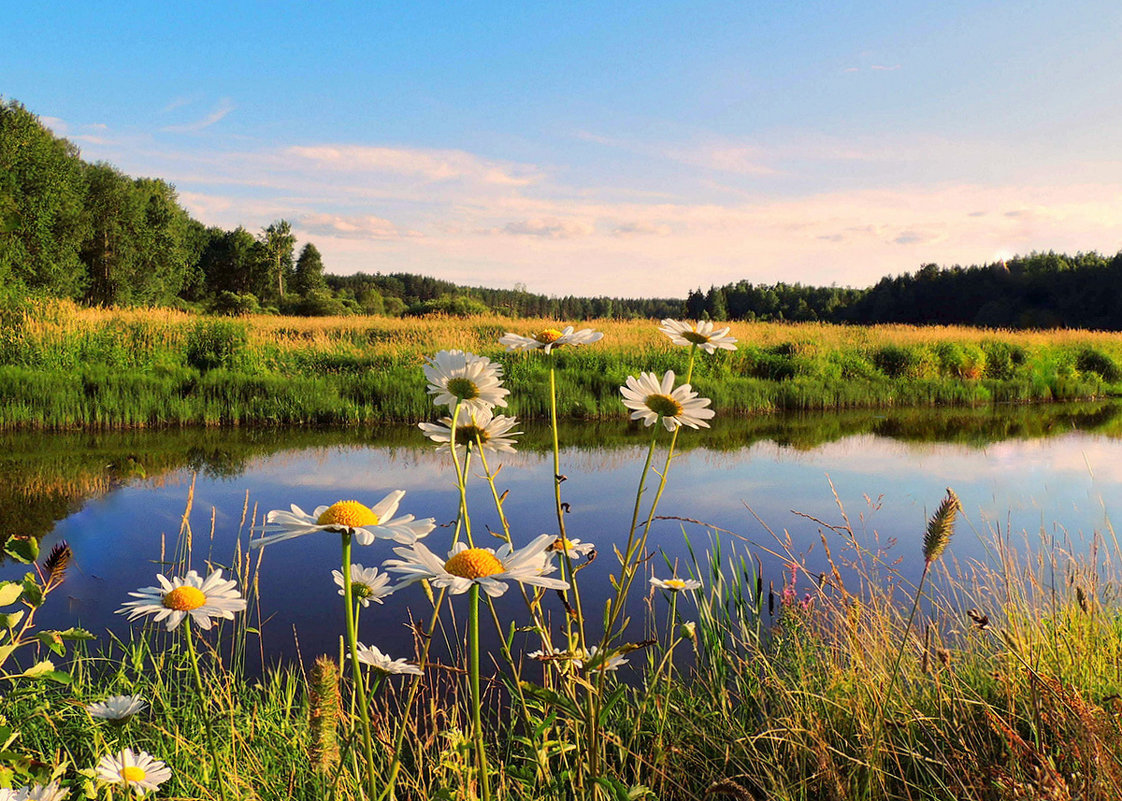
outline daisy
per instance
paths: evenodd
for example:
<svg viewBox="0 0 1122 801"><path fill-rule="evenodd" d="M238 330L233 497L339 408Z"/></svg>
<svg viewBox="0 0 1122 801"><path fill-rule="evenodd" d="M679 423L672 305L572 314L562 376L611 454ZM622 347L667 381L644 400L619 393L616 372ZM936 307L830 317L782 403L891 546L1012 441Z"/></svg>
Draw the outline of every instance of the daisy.
<svg viewBox="0 0 1122 801"><path fill-rule="evenodd" d="M46 785L33 785L19 789L0 789L0 801L62 801L68 796L68 790L60 787L56 781Z"/></svg>
<svg viewBox="0 0 1122 801"><path fill-rule="evenodd" d="M694 590L700 588L702 585L700 581L691 579L682 579L675 577L664 580L655 577L651 577L650 584L655 587L673 592L679 592L685 590Z"/></svg>
<svg viewBox="0 0 1122 801"><path fill-rule="evenodd" d="M511 437L523 433L519 431L510 431L517 425L516 418L500 415L494 416L489 408L470 414L470 422L464 421L457 425L455 435L457 454L462 456L465 443L482 444L483 450L492 453L514 453L514 441ZM443 416L438 423L423 422L418 424L426 436L440 445L437 450L442 451L450 449L452 418Z"/></svg>
<svg viewBox="0 0 1122 801"><path fill-rule="evenodd" d="M603 671L614 671L629 661L616 653L610 652L604 657L599 657L599 646L592 646L583 658L573 658L573 663L578 669L587 667L588 670Z"/></svg>
<svg viewBox="0 0 1122 801"><path fill-rule="evenodd" d="M641 373L639 379L629 375L625 386L620 388L624 405L632 410L631 420L642 419L648 428L660 419L668 431L673 431L682 424L694 428L710 426L704 421L715 416L715 412L707 408L711 401L706 398L699 398L688 383L673 388L675 376L674 371L667 371L660 382L655 373Z"/></svg>
<svg viewBox="0 0 1122 801"><path fill-rule="evenodd" d="M154 615L156 623L166 619L167 631L175 630L188 614L199 628L206 630L211 629L211 618L233 619L235 612L246 610L246 602L235 589L236 581L223 579L221 568L202 579L196 571L190 570L184 578L177 577L169 581L164 575L158 574L159 587L148 587L128 594L140 600L126 602L116 613L127 614L130 621L147 614Z"/></svg>
<svg viewBox="0 0 1122 801"><path fill-rule="evenodd" d="M736 350L736 338L727 335L730 330L728 326L715 331L712 321L699 321L695 324L667 319L663 319L659 331L667 335L673 344L682 346L697 345L709 354L713 354L716 349Z"/></svg>
<svg viewBox="0 0 1122 801"><path fill-rule="evenodd" d="M467 412L477 412L497 406L506 407L505 397L510 391L501 386L502 366L493 362L488 358L457 350L443 350L427 361L423 368L428 384L428 393L434 396L434 405L453 407L459 402Z"/></svg>
<svg viewBox="0 0 1122 801"><path fill-rule="evenodd" d="M452 594L460 594L469 590L474 582L490 596L497 597L506 592L509 580L551 589L568 589L569 585L566 581L546 577L556 569L548 560L546 549L554 538L544 533L516 552L508 542L494 550L487 548L470 548L462 542L456 543L444 562L419 542L411 548L397 548L394 552L403 558L384 562L386 570L405 574L398 587L405 586L421 580L428 580L437 588L448 588Z"/></svg>
<svg viewBox="0 0 1122 801"><path fill-rule="evenodd" d="M85 707L91 716L107 720L116 723L123 723L146 708L147 704L140 696L126 695L109 696L104 702L97 702L90 704Z"/></svg>
<svg viewBox="0 0 1122 801"><path fill-rule="evenodd" d="M362 545L369 545L377 538L390 539L403 544L410 544L429 533L436 526L433 517L417 521L412 514L393 518L405 492L397 489L370 508L355 500L340 501L330 506L318 506L310 516L297 505L291 505L291 512L273 510L267 514L265 531L280 532L251 541L250 547L255 548L318 531L349 533Z"/></svg>
<svg viewBox="0 0 1122 801"><path fill-rule="evenodd" d="M499 339L499 343L506 346L508 351L543 349L548 355L554 349L566 345L581 345L594 343L603 337L602 333L589 328L574 332L573 326L566 326L563 331L551 327L528 337L508 332Z"/></svg>
<svg viewBox="0 0 1122 801"><path fill-rule="evenodd" d="M359 661L370 666L375 670L387 675L398 674L421 675L422 671L420 667L410 664L404 659L393 660L387 655L383 653L375 646L366 646L360 643L356 643L357 657Z"/></svg>
<svg viewBox="0 0 1122 801"><path fill-rule="evenodd" d="M360 564L352 564L350 569L353 595L364 607L368 607L371 600L383 604L382 599L393 593L393 588L388 587L390 576L386 573L379 573L377 568L365 568ZM332 573L335 583L340 587L339 595L345 596L343 572L334 569Z"/></svg>
<svg viewBox="0 0 1122 801"><path fill-rule="evenodd" d="M575 556L586 556L595 550L595 545L588 542L582 542L580 539L563 537L558 537L548 546L547 551L551 553L557 553L564 552L565 555L571 558Z"/></svg>
<svg viewBox="0 0 1122 801"><path fill-rule="evenodd" d="M134 753L129 747L117 754L103 756L96 767L98 780L108 783L120 785L130 789L139 796L156 789L170 778L171 772L163 761L153 759L147 752Z"/></svg>

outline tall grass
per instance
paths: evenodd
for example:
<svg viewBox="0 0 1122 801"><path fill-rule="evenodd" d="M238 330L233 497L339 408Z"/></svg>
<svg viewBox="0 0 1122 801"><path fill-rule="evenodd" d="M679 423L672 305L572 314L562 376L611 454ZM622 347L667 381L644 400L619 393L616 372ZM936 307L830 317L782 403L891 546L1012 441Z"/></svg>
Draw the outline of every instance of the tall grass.
<svg viewBox="0 0 1122 801"><path fill-rule="evenodd" d="M556 321L482 318L204 318L168 310L99 310L61 302L43 302L32 307L0 336L0 428L126 427L264 425L349 425L418 420L427 414L419 363L436 348L463 348L503 361L510 379L539 391L522 393L510 411L524 418L548 417L548 368L539 360L504 353L497 341L505 330L532 332ZM890 326L852 327L818 324L734 323L732 333L743 345L736 353L721 352L698 367L693 383L724 415L774 411L1067 400L1115 394L1122 384L1122 334L1078 331L1006 332L963 328ZM618 388L637 363L657 372L679 366L670 344L646 321L592 321L606 337L593 347L559 351L554 364L570 378L559 388L558 411L563 418L619 418Z"/></svg>

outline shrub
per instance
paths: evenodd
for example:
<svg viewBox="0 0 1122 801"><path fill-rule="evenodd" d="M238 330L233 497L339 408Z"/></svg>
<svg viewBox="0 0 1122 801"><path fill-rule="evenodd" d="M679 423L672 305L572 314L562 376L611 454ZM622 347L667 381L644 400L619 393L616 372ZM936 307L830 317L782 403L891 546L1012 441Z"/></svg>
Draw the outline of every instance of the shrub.
<svg viewBox="0 0 1122 801"><path fill-rule="evenodd" d="M1087 346L1077 354L1075 365L1077 370L1082 373L1095 373L1105 381L1114 382L1122 380L1122 370L1114 359L1108 354Z"/></svg>

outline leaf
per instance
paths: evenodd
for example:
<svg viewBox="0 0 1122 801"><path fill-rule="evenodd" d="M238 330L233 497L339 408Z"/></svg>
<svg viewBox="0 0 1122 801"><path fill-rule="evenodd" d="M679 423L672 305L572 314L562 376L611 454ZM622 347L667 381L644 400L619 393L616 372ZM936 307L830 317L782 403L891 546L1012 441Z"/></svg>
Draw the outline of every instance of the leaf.
<svg viewBox="0 0 1122 801"><path fill-rule="evenodd" d="M581 712L573 701L560 695L555 691L524 681L519 683L525 694L545 703L561 709L574 718L580 718Z"/></svg>
<svg viewBox="0 0 1122 801"><path fill-rule="evenodd" d="M12 558L22 563L29 563L33 562L38 558L39 552L39 545L38 540L32 537L25 538L13 536L8 538L4 545L4 551Z"/></svg>
<svg viewBox="0 0 1122 801"><path fill-rule="evenodd" d="M36 608L42 604L43 600L43 595L42 590L33 573L27 573L22 583L23 593L23 598L26 603Z"/></svg>
<svg viewBox="0 0 1122 801"><path fill-rule="evenodd" d="M0 583L0 607L12 605L19 599L22 593L22 584L15 582L5 581Z"/></svg>
<svg viewBox="0 0 1122 801"><path fill-rule="evenodd" d="M95 640L98 638L88 631L81 628L73 627L66 630L55 632L61 639L71 641L82 641Z"/></svg>
<svg viewBox="0 0 1122 801"><path fill-rule="evenodd" d="M22 673L17 675L27 678L38 678L54 671L54 665L52 661L48 659L37 663Z"/></svg>
<svg viewBox="0 0 1122 801"><path fill-rule="evenodd" d="M42 631L35 636L39 641L57 655L62 656L65 654L65 647L57 632L51 631Z"/></svg>

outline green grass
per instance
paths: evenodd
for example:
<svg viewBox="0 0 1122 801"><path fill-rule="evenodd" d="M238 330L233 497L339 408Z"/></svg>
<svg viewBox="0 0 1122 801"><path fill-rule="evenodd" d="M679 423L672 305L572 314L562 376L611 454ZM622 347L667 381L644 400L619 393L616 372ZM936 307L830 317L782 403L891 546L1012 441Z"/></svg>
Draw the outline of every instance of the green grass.
<svg viewBox="0 0 1122 801"><path fill-rule="evenodd" d="M0 428L103 428L260 425L347 426L416 421L432 417L420 365L440 348L465 348L502 362L512 393L509 412L526 419L547 417L548 366L541 354L506 354L496 341L504 330L532 331L551 323L497 318L404 320L385 318L205 318L167 311L99 311L58 303L42 303L28 310L0 335ZM848 327L819 325L733 324L740 348L699 359L693 384L725 416L763 412L1056 401L1118 394L1122 387L1122 335L1087 332L987 332L964 328ZM683 353L658 333L654 321L593 321L587 325L605 330L605 339L592 346L558 351L554 361L561 372L559 410L572 419L618 419L625 415L617 392L629 374L681 368Z"/></svg>

